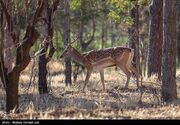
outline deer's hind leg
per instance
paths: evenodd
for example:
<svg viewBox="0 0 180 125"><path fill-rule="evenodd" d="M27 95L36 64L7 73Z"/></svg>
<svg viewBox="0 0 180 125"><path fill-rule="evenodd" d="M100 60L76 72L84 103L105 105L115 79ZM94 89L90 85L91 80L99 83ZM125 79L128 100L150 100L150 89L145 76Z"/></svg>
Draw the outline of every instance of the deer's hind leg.
<svg viewBox="0 0 180 125"><path fill-rule="evenodd" d="M84 91L84 90L86 86L89 81L89 79L91 75L92 72L91 71L87 71L87 72L84 85L83 88L83 93Z"/></svg>
<svg viewBox="0 0 180 125"><path fill-rule="evenodd" d="M116 60L116 63L117 67L118 67L126 74L127 78L126 85L125 83L125 88L129 88L128 87L131 76L131 71L129 66L128 66L126 61L122 63L121 61Z"/></svg>
<svg viewBox="0 0 180 125"><path fill-rule="evenodd" d="M139 75L135 68L134 69L133 65L130 66L132 72L135 74L137 86L139 89Z"/></svg>
<svg viewBox="0 0 180 125"><path fill-rule="evenodd" d="M125 88L128 88L130 79L131 77L131 73L130 69L129 69L125 66L121 66L120 69L126 74L127 78L126 85L125 83Z"/></svg>
<svg viewBox="0 0 180 125"><path fill-rule="evenodd" d="M103 87L103 91L105 91L104 76L104 70L102 70L104 69L100 70L100 74L101 80Z"/></svg>

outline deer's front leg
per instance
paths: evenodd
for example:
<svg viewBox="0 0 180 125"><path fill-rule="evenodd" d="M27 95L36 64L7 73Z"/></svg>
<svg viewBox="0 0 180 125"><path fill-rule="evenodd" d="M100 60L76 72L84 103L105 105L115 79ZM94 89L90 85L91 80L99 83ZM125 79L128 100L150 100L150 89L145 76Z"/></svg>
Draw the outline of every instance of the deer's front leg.
<svg viewBox="0 0 180 125"><path fill-rule="evenodd" d="M104 70L102 70L104 69L100 70L100 74L101 80L103 87L104 92L105 90L104 77Z"/></svg>
<svg viewBox="0 0 180 125"><path fill-rule="evenodd" d="M89 81L89 79L91 75L91 71L87 71L87 75L86 76L84 85L83 89L83 93L86 86Z"/></svg>

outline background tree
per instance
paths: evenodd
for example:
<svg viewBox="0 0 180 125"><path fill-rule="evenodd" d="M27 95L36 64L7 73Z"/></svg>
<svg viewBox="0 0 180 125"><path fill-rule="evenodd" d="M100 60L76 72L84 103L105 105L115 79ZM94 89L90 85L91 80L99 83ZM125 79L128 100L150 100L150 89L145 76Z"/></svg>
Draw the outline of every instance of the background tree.
<svg viewBox="0 0 180 125"><path fill-rule="evenodd" d="M165 102L169 102L175 99L177 99L176 80L176 0L164 0L163 11L163 28L164 26L163 33L163 50L162 69L162 101Z"/></svg>
<svg viewBox="0 0 180 125"><path fill-rule="evenodd" d="M88 46L92 43L95 35L96 27L95 17L93 9L94 7L94 1L82 0L81 1L80 5L81 3L79 14L79 41L81 46L81 50L83 51L87 51ZM89 19L92 23L92 34L90 35L84 33L86 33L85 30L86 30L85 27L89 21Z"/></svg>
<svg viewBox="0 0 180 125"><path fill-rule="evenodd" d="M154 74L157 74L159 79L161 78L161 74L162 58L162 50L163 32L163 22L162 24L163 18L163 0L152 0L152 2L150 8L150 23L149 40L148 63L148 76L150 76Z"/></svg>
<svg viewBox="0 0 180 125"><path fill-rule="evenodd" d="M102 19L101 23L102 21L102 34L101 32L102 36L102 48L105 48L107 43L107 41L108 35L107 37L108 33L108 24L107 20L108 22L107 17L108 19L107 15L108 9L106 3L106 1L105 0L101 0L102 10L102 17L101 17Z"/></svg>

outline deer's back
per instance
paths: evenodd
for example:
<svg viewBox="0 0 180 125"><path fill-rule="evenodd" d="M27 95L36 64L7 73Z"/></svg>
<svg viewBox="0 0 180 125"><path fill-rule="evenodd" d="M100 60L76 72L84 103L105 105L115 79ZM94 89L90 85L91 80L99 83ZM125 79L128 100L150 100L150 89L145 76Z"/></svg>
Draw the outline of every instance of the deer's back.
<svg viewBox="0 0 180 125"><path fill-rule="evenodd" d="M125 52L131 52L131 49L126 47L114 47L112 48L108 48L96 50L93 50L83 54L85 58L86 57L90 62L96 62L103 59L111 57L114 58L119 57Z"/></svg>

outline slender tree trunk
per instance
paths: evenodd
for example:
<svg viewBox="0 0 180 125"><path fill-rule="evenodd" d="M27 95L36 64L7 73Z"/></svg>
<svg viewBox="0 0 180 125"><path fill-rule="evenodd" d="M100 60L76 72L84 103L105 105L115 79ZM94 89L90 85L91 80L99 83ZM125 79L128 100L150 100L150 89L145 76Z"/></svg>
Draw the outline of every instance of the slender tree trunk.
<svg viewBox="0 0 180 125"><path fill-rule="evenodd" d="M43 25L45 26L42 28L45 37L41 44L41 50L38 63L38 72L39 70L38 75L39 79L38 80L38 88L39 94L44 94L48 93L47 80L47 72L48 74L47 67L46 68L48 61L46 58L46 56L49 44L48 37L48 24L50 23L48 18L49 18L48 12L49 4L47 0L45 3L45 5L43 9L43 16L46 17L47 21L47 25Z"/></svg>
<svg viewBox="0 0 180 125"><path fill-rule="evenodd" d="M177 98L176 73L176 12L175 8L176 10L175 4L176 6L176 0L164 0L163 13L164 13L163 20L163 28L164 26L163 33L163 47L162 72L162 101L165 102L170 102Z"/></svg>
<svg viewBox="0 0 180 125"><path fill-rule="evenodd" d="M103 14L102 21L102 35L101 33L102 41L102 48L105 48L105 41L106 43L105 38L105 26L106 28L105 23L105 16Z"/></svg>
<svg viewBox="0 0 180 125"><path fill-rule="evenodd" d="M63 31L63 39L64 47L68 45L69 42L70 44L70 13L69 8L70 10L69 5L69 0L65 0L63 1L64 3L64 12L65 18L64 16ZM68 85L72 85L71 74L72 76L72 69L71 62L71 58L66 58L65 61L65 80L66 86Z"/></svg>
<svg viewBox="0 0 180 125"><path fill-rule="evenodd" d="M140 62L139 47L139 11L138 13L139 9L139 7L137 4L131 11L131 17L133 18L134 22L131 28L128 29L129 36L128 37L128 41L129 47L134 49L134 55L133 62L136 63L132 65L136 68L136 72L139 74L141 73L140 70ZM136 76L136 80L138 87L139 85L139 76Z"/></svg>
<svg viewBox="0 0 180 125"><path fill-rule="evenodd" d="M105 13L102 18L102 32L101 36L102 38L102 48L105 48L106 47L107 39L107 31L108 33L107 28L107 21Z"/></svg>
<svg viewBox="0 0 180 125"><path fill-rule="evenodd" d="M111 47L114 47L115 39L116 41L116 36L115 29L116 27L114 22L112 22L111 27Z"/></svg>
<svg viewBox="0 0 180 125"><path fill-rule="evenodd" d="M4 45L3 43L4 39L4 30L1 30L0 35L0 56L1 56L3 51ZM0 8L0 27L3 27L4 21L4 17L3 10L4 9Z"/></svg>
<svg viewBox="0 0 180 125"><path fill-rule="evenodd" d="M47 44L47 40L44 40L43 44L45 45L43 46L41 45L43 49L42 50L39 57L39 63L38 61L39 67L38 66L39 70L39 73L38 71L39 75L38 75L39 77L38 82L38 86L39 94L44 94L48 93L47 80L47 72L48 74L47 70L47 66L46 68L48 62L46 58L46 54L48 45L45 44Z"/></svg>
<svg viewBox="0 0 180 125"><path fill-rule="evenodd" d="M106 48L106 46L108 35L107 37L108 33L107 35L108 29L107 16L107 7L106 2L107 1L103 0L101 2L101 4L103 8L102 21L101 20L102 24L102 35L101 33L102 41L102 48Z"/></svg>
<svg viewBox="0 0 180 125"><path fill-rule="evenodd" d="M163 32L163 27L162 23L163 17L163 0L153 0L151 5L150 8L150 31L149 35L150 37L149 41L149 46L148 63L148 76L150 76L154 74L156 74L158 75L158 79L161 79L161 75L162 57L162 50Z"/></svg>
<svg viewBox="0 0 180 125"><path fill-rule="evenodd" d="M47 69L47 65L50 60L52 57L55 51L55 48L53 46L53 15L55 11L57 8L59 1L60 0L56 0L56 2L55 0L51 6L48 1L45 1L45 6L44 10L45 14L44 14L47 20L47 25L45 27L45 36L46 36L44 40L41 45L42 45L42 50L40 54L39 61L39 92L40 94L44 94L48 93L47 80L47 73L48 73ZM49 51L48 53L48 48L50 48Z"/></svg>
<svg viewBox="0 0 180 125"><path fill-rule="evenodd" d="M0 58L3 53L4 43L4 41L3 43L4 39L4 30L1 30L0 37ZM4 9L0 8L0 27L3 27L4 21L4 17L3 10ZM1 6L0 5L0 7L1 7ZM2 56L2 58L3 58L3 57Z"/></svg>
<svg viewBox="0 0 180 125"><path fill-rule="evenodd" d="M177 51L178 63L179 67L180 65L180 3L179 0L176 1L179 2L178 4L177 2L177 29L176 27L177 31Z"/></svg>
<svg viewBox="0 0 180 125"><path fill-rule="evenodd" d="M135 55L138 55L136 54L137 52L136 42L137 44L139 40L138 31L138 11L137 7L134 7L131 11L131 17L132 17L134 21L132 26L130 26L132 27L128 29L128 46L134 49L135 51ZM135 63L136 63L136 58L138 57L134 56L133 61ZM134 63L135 68L136 66Z"/></svg>

